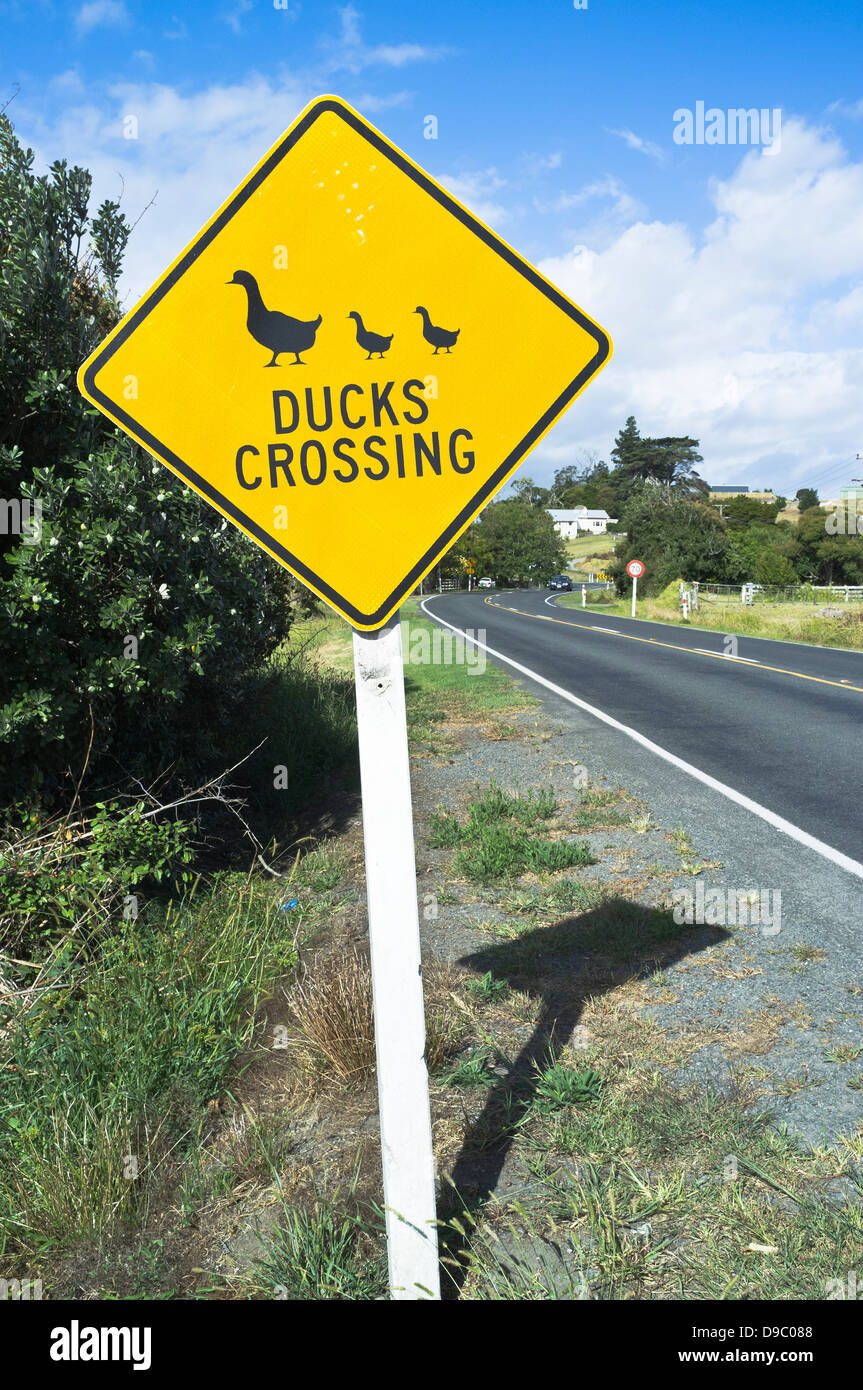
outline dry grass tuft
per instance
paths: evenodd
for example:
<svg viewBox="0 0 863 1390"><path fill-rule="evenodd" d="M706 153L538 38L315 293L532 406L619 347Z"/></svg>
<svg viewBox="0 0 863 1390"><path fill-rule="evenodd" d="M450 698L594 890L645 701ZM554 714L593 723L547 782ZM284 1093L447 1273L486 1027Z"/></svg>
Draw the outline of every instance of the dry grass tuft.
<svg viewBox="0 0 863 1390"><path fill-rule="evenodd" d="M375 1044L370 961L364 952L355 949L314 960L290 993L290 1009L296 1027L295 1052L301 1066L320 1075L324 1072L344 1085L366 1082L375 1072ZM432 960L423 967L426 1006L427 1058L429 1069L435 1072L460 1046L464 1039L466 1023L453 1006L452 993L462 976L454 968Z"/></svg>

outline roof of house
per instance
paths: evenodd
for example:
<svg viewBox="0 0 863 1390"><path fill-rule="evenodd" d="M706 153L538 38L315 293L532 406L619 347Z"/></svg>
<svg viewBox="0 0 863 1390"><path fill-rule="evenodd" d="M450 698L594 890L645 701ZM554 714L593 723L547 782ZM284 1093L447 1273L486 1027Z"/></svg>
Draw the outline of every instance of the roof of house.
<svg viewBox="0 0 863 1390"><path fill-rule="evenodd" d="M584 507L568 510L554 509L548 509L554 522L569 522L586 519L611 520L606 510L591 510Z"/></svg>

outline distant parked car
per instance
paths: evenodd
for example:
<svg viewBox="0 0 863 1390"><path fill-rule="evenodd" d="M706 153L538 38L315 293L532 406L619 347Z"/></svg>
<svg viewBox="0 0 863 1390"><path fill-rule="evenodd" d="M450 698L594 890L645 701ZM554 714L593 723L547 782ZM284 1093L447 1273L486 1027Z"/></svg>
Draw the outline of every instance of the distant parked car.
<svg viewBox="0 0 863 1390"><path fill-rule="evenodd" d="M548 586L550 590L557 591L572 591L573 586L570 577L563 575L556 575L550 580Z"/></svg>
<svg viewBox="0 0 863 1390"><path fill-rule="evenodd" d="M481 589L490 589L494 587L494 581L489 577L483 577L479 579L477 587Z"/></svg>

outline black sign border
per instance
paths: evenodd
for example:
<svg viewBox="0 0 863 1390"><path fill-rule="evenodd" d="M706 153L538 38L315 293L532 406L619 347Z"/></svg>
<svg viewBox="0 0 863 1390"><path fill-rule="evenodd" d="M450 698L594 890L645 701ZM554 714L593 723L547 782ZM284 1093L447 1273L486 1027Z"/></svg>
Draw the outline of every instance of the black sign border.
<svg viewBox="0 0 863 1390"><path fill-rule="evenodd" d="M83 378L88 395L156 456L163 460L311 587L327 599L358 628L382 627L388 616L416 586L420 577L444 554L464 524L476 514L495 489L608 358L612 347L608 336L512 250L344 104L334 97L324 97L314 103L215 219L194 242L161 283L135 309L116 334L88 365ZM95 378L117 350L137 328L295 144L322 114L333 111L358 133L573 320L597 342L597 352L546 411L374 613L361 612L242 511L97 387Z"/></svg>

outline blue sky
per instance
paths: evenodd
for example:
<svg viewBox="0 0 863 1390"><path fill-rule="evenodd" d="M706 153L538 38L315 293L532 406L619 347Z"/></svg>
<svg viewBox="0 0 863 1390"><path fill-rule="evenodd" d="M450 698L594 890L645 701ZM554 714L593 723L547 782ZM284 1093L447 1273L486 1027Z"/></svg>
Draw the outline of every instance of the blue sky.
<svg viewBox="0 0 863 1390"><path fill-rule="evenodd" d="M100 0L69 4L1 2L0 105L21 84L8 112L41 165L60 155L93 169L98 197L120 195L132 221L155 198L132 237L123 289L130 306L312 96L332 90L349 100L606 326L615 342L615 360L527 461L524 471L545 482L557 466L608 451L625 416L634 413L645 434L690 433L701 439L708 479L773 486L789 493L811 482L833 497L863 451L863 45L863 7L850 1L765 0L712 4L659 0L588 0L584 10L565 0L524 3L340 4L229 0L211 5ZM777 145L676 144L674 112L706 107L781 110ZM438 139L424 140L424 117L437 116ZM125 117L137 120L137 139L123 139Z"/></svg>

